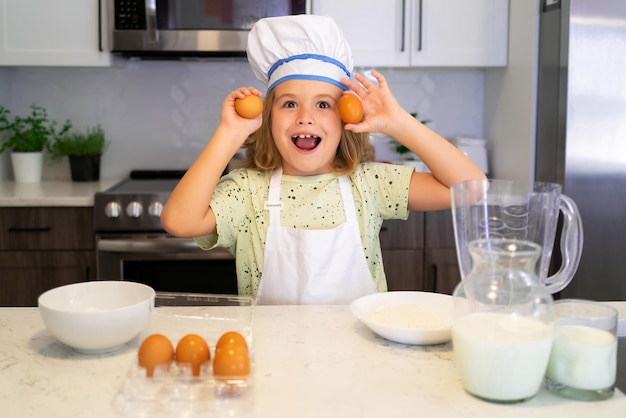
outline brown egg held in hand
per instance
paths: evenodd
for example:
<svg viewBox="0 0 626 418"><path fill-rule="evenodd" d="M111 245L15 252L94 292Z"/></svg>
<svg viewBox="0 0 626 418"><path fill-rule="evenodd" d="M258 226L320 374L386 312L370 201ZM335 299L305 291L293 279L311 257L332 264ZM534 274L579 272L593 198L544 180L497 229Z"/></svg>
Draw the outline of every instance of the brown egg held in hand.
<svg viewBox="0 0 626 418"><path fill-rule="evenodd" d="M163 364L169 364L173 360L174 354L174 349L170 340L166 337L160 334L152 334L144 339L138 351L138 364L145 369L148 377L152 377L156 366Z"/></svg>
<svg viewBox="0 0 626 418"><path fill-rule="evenodd" d="M208 344L202 337L195 334L188 334L179 341L176 348L176 362L179 364L191 364L193 375L199 377L202 364L210 360L210 352Z"/></svg>
<svg viewBox="0 0 626 418"><path fill-rule="evenodd" d="M241 116L248 119L253 119L260 115L263 109L263 102L258 96L254 95L249 95L242 99L235 99L235 104L234 104L236 112Z"/></svg>
<svg viewBox="0 0 626 418"><path fill-rule="evenodd" d="M250 361L248 351L246 348L240 345L228 345L218 350L216 350L213 362L213 372L215 377L224 379L233 378L242 378L247 377L250 373Z"/></svg>
<svg viewBox="0 0 626 418"><path fill-rule="evenodd" d="M362 120L363 116L363 109L362 104L360 100L356 95L352 94L345 94L338 100L338 108L341 119L346 123L353 124L357 124Z"/></svg>

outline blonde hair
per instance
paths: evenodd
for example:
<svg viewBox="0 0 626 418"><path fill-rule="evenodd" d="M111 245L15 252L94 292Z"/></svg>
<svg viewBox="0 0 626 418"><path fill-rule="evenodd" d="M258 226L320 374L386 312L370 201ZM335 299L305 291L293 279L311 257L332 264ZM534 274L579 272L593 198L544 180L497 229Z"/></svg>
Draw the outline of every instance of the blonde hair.
<svg viewBox="0 0 626 418"><path fill-rule="evenodd" d="M247 139L243 146L246 150L246 157L241 167L267 171L273 171L282 165L282 158L275 145L271 130L271 110L274 97L274 89L265 96L262 115L263 121L261 127ZM332 167L332 171L338 175L346 175L350 173L362 162L374 160L374 147L369 143L369 133L355 133L350 131L342 130L340 141Z"/></svg>

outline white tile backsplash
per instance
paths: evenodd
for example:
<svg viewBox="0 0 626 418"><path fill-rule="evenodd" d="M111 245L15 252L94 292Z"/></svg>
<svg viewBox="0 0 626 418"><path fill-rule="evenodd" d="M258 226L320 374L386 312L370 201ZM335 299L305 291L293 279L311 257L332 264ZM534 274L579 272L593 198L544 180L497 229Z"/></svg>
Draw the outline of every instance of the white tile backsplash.
<svg viewBox="0 0 626 418"><path fill-rule="evenodd" d="M251 85L264 90L245 60L224 60L213 62L156 61L128 61L119 59L112 68L44 68L40 67L0 68L0 102L17 114L28 113L28 107L34 103L45 107L51 117L61 122L68 117L79 130L100 123L112 143L102 160L102 178L122 177L134 168L183 169L189 166L210 138L218 123L222 101L229 92L238 87ZM411 112L418 112L420 117L431 120L430 127L446 137L459 135L481 137L483 133L483 72L479 70L434 70L377 68L386 77L391 88L401 105ZM70 179L68 161L44 165L44 179ZM7 154L0 157L0 179L11 179L11 174ZM361 73L371 69L356 69Z"/></svg>

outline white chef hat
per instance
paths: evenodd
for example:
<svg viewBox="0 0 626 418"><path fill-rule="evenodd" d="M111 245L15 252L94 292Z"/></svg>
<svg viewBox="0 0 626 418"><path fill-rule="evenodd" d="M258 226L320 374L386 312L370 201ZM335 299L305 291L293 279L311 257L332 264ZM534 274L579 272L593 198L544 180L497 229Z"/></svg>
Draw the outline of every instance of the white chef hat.
<svg viewBox="0 0 626 418"><path fill-rule="evenodd" d="M260 19L254 24L248 36L247 55L253 71L258 79L265 83L269 91L279 83L292 79L318 80L331 83L345 90L348 88L339 81L343 78L350 78L353 67L353 62L351 50L340 29L332 18L318 15L292 15Z"/></svg>

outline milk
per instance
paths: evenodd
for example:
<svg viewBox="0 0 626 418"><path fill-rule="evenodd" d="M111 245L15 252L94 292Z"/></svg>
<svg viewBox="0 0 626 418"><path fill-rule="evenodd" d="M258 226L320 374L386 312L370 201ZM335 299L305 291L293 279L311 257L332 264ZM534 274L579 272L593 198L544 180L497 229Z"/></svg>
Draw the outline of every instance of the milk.
<svg viewBox="0 0 626 418"><path fill-rule="evenodd" d="M585 390L600 390L608 388L614 385L616 376L617 339L613 334L607 331L586 326L579 325L557 326L554 335L554 342L546 376L552 380L570 387Z"/></svg>
<svg viewBox="0 0 626 418"><path fill-rule="evenodd" d="M479 397L496 401L508 402L523 400L534 396L541 386L550 355L552 340L551 327L536 319L496 313L474 313L455 320L452 327L452 337L455 360L466 390Z"/></svg>

